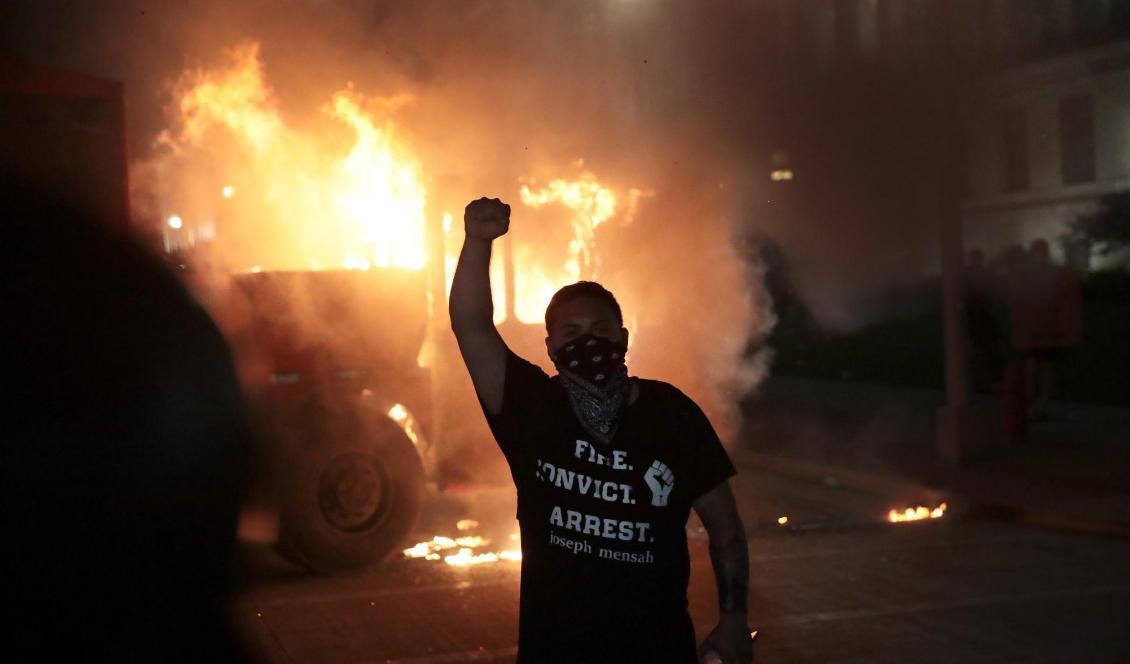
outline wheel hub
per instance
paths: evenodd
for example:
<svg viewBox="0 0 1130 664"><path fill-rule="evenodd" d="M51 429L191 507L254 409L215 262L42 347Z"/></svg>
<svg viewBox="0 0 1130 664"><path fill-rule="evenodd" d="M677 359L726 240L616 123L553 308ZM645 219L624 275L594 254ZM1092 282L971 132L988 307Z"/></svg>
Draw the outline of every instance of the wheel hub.
<svg viewBox="0 0 1130 664"><path fill-rule="evenodd" d="M389 500L390 483L385 480L383 467L374 455L355 452L350 452L338 456L327 466L319 481L318 499L321 512L326 521L339 530L353 532L369 528L382 519Z"/></svg>

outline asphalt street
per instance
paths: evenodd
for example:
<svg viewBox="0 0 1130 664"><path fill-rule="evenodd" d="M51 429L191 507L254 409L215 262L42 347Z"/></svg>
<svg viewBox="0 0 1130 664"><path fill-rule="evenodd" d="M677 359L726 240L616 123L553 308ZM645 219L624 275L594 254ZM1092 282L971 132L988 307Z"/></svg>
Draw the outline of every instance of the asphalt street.
<svg viewBox="0 0 1130 664"><path fill-rule="evenodd" d="M860 486L833 475L807 477L764 467L740 454L734 456L741 473L733 482L751 541L751 625L758 630L757 662L1130 662L1130 541L989 519L972 506L951 501L943 518L911 523L888 523L888 510L947 500L945 496L918 494L908 487ZM244 543L247 582L231 608L238 628L255 657L268 662L414 662L513 661L515 655L519 564L508 560L456 568L441 559L398 559L364 574L330 578L311 577L276 558L264 544ZM495 545L472 549L477 553L505 548L514 529L512 489L434 495L415 538L483 534ZM689 601L700 639L710 630L716 617L714 585L703 532L693 521L688 526L693 565ZM462 532L456 527L460 519L475 519L479 525Z"/></svg>

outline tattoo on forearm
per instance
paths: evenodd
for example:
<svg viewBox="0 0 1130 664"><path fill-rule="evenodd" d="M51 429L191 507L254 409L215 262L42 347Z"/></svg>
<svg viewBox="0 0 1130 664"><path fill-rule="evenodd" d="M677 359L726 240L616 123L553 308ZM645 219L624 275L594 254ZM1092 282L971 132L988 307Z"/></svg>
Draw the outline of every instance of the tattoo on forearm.
<svg viewBox="0 0 1130 664"><path fill-rule="evenodd" d="M749 577L748 545L743 533L737 538L710 546L710 554L718 591L719 606L721 611L747 611L747 594Z"/></svg>

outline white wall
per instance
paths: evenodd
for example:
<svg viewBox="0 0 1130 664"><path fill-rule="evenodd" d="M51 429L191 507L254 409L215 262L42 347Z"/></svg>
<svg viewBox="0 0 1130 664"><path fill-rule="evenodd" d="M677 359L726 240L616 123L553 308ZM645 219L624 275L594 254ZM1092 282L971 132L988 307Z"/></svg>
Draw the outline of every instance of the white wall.
<svg viewBox="0 0 1130 664"><path fill-rule="evenodd" d="M1067 232L1067 224L1081 214L1093 210L1100 196L1130 188L1130 40L1014 68L979 82L967 100L969 196L962 207L966 249L979 248L991 254L1013 242L1027 245L1035 238L1050 240L1055 258L1063 260L1058 240ZM1094 102L1095 148L1095 182L1063 185L1060 154L1059 103L1064 97L1089 94ZM1001 194L1000 115L1009 109L1024 108L1028 125L1029 185L1027 191ZM1092 267L1101 267L1092 257Z"/></svg>

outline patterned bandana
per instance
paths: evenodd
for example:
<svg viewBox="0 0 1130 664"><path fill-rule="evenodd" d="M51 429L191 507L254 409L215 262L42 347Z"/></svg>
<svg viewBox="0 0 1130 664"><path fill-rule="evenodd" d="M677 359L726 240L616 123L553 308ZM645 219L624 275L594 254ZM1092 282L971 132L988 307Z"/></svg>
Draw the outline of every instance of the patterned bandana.
<svg viewBox="0 0 1130 664"><path fill-rule="evenodd" d="M625 363L626 345L608 339L587 334L569 342L551 357L558 371L557 381L566 389L573 410L584 429L604 443L609 443L615 434L628 397L628 377Z"/></svg>

